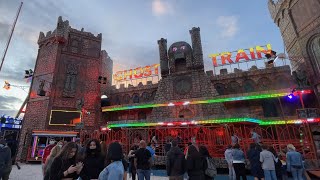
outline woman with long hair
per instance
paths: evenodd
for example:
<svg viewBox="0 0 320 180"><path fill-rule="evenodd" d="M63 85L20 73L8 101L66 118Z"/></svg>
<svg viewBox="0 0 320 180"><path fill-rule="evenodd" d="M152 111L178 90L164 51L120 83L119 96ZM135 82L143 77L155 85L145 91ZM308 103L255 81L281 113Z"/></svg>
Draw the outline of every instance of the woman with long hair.
<svg viewBox="0 0 320 180"><path fill-rule="evenodd" d="M76 159L78 148L77 144L73 142L70 142L65 145L59 153L54 159L52 164L50 168L50 180L73 180L78 178L81 171L83 167L83 163L81 162L76 162Z"/></svg>
<svg viewBox="0 0 320 180"><path fill-rule="evenodd" d="M104 168L104 158L101 153L101 147L99 141L95 139L92 139L91 141L90 139L86 145L86 149L84 159L84 166L82 171L80 175L81 179L84 180L98 179L100 173Z"/></svg>
<svg viewBox="0 0 320 180"><path fill-rule="evenodd" d="M199 147L199 152L201 153L202 157L206 158L206 162L210 162L214 162L211 156L210 155L208 150L207 147L202 145L202 146ZM215 172L214 171L215 175L213 174L212 173L210 177L207 172L206 174L205 172L205 180L214 180L214 176L216 175L216 168L214 167L210 167L213 168L209 170L213 173L214 170ZM209 164L207 163L208 168L209 166Z"/></svg>
<svg viewBox="0 0 320 180"><path fill-rule="evenodd" d="M187 156L187 171L189 178L189 180L205 180L205 171L207 168L207 164L205 159L201 154L198 149L195 145L190 145L188 149Z"/></svg>
<svg viewBox="0 0 320 180"><path fill-rule="evenodd" d="M100 174L98 179L101 180L123 180L124 176L124 167L122 162L123 156L122 149L121 145L117 142L114 142L110 144L108 148L107 159L110 163L111 162Z"/></svg>
<svg viewBox="0 0 320 180"><path fill-rule="evenodd" d="M51 151L49 156L48 156L44 165L44 171L45 175L44 176L44 180L49 180L50 174L50 168L52 164L54 159L60 152L61 151L64 144L64 142L65 141L61 140L57 143L57 145L53 147Z"/></svg>

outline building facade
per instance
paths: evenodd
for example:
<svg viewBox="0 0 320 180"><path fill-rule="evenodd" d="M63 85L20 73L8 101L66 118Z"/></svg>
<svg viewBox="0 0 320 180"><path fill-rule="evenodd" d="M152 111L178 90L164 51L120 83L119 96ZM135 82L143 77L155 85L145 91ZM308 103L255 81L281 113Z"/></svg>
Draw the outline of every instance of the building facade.
<svg viewBox="0 0 320 180"><path fill-rule="evenodd" d="M320 87L320 17L320 2L317 0L281 0L275 1L273 0L269 0L268 6L271 16L275 23L279 28L281 32L286 49L292 64L293 71L297 70L305 73L309 77L311 85L312 85L318 97L319 97Z"/></svg>
<svg viewBox="0 0 320 180"><path fill-rule="evenodd" d="M53 32L50 31L45 34L40 32L38 42L39 48L30 92L21 132L18 158L26 159L28 152L30 155L30 150L29 146L33 139L32 138L33 131L49 131L59 137L59 131L74 131L74 125L80 120L87 128L95 129L100 122L101 113L100 98L102 93L111 85L112 67L112 61L106 52L101 50L102 34L96 36L83 30L77 30L70 27L68 21L64 21L59 16L56 28ZM74 122L64 122L63 116L57 114L56 122L51 122L52 110L59 112L77 112L82 117ZM110 80L106 83L98 83L99 76L108 77ZM39 146L43 146L47 144L48 138L39 138ZM41 154L39 149L39 155Z"/></svg>
<svg viewBox="0 0 320 180"><path fill-rule="evenodd" d="M89 138L96 138L106 142L119 141L123 146L126 153L132 145L143 139L149 142L154 139L157 157L155 162L162 165L165 161L165 145L173 138L179 138L179 147L183 147L190 141L191 137L195 137L198 143L207 146L211 155L217 158L218 166L227 167L223 158L224 149L231 143L231 136L237 135L240 139L239 143L244 150L253 142L251 134L256 133L260 135L262 142L273 146L278 151L284 151L288 142L295 145L311 163L317 160L317 147L314 142L309 123L320 122L317 102L313 91L307 86L302 86L296 91L296 82L305 85L306 78L298 78L291 75L291 70L289 66L276 67L271 63L261 70L254 66L245 71L236 68L233 73L229 73L223 68L218 76L211 71L205 72L200 32L200 28L194 28L190 29L191 45L184 41L179 41L168 46L166 39L162 38L158 41L160 70L161 78L158 83L153 84L150 80L146 84L140 83L136 86L130 85L126 88L123 83L119 88L110 85L112 73L112 61L106 52L101 50L101 34L95 36L90 33L71 28L68 22L59 17L57 27L52 33L40 34L38 43L39 49L32 86L21 133L19 157L23 160L34 159L40 159L42 149L49 137L58 137L66 139L79 136L83 142ZM68 112L80 112L80 119L66 123ZM107 77L107 83L98 83L99 77ZM101 99L101 95L107 95L107 99ZM63 112L58 116L53 111ZM42 141L41 137L48 137ZM286 97L292 93L291 98Z"/></svg>

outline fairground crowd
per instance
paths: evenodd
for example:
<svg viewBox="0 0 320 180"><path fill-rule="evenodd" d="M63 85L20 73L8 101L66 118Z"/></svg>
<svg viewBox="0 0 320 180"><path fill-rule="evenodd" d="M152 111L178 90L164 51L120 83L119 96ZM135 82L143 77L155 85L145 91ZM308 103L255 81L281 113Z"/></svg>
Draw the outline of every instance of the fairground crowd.
<svg viewBox="0 0 320 180"><path fill-rule="evenodd" d="M42 160L42 169L44 180L71 180L75 179L82 180L92 180L96 179L103 180L127 180L127 173L131 179L145 180L150 180L155 156L155 148L158 147L155 136L148 144L143 139L137 145L132 146L128 155L124 154L120 142L114 142L108 145L95 139L89 140L81 147L79 138L74 142L55 141L55 139L51 139L48 146L44 150ZM214 158L210 156L207 147L203 145L198 145L194 136L184 150L179 145L179 138L172 139L168 145L164 147L166 150L166 168L167 174L170 180L181 180L185 178L192 180L213 180L217 174ZM291 173L294 180L302 180L303 176L304 168L302 156L295 148L292 144L288 144L285 161L282 156L278 155L274 148L261 143L259 140L255 139L247 152L246 156L250 163L250 171L255 180L279 180L286 179L287 171ZM239 139L236 135L232 135L232 144L225 150L225 158L228 164L229 176L230 180L241 179L246 180L246 164L245 155L238 144ZM7 145L5 139L0 139L0 179L8 180L12 167L12 160L11 150Z"/></svg>

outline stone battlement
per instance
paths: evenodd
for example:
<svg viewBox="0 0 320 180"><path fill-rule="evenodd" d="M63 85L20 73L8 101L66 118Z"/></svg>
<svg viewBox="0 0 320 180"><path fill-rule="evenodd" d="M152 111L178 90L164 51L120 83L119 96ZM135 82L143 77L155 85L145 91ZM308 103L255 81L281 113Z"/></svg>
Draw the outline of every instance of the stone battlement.
<svg viewBox="0 0 320 180"><path fill-rule="evenodd" d="M57 25L56 29L52 32L53 31L48 31L45 35L43 31L39 33L38 43L39 45L43 42L51 38L60 38L66 40L68 39L68 34L71 32L79 34L85 36L101 41L102 39L102 34L100 33L96 36L93 34L89 32L85 32L83 28L80 30L79 30L72 28L71 27L68 20L63 21L62 17L60 15L58 18Z"/></svg>
<svg viewBox="0 0 320 180"><path fill-rule="evenodd" d="M215 79L222 79L231 78L236 76L238 77L245 76L262 74L266 74L276 72L291 72L289 64L284 66L274 67L271 68L259 69L255 66L253 66L247 71L245 71L235 68L235 71L231 73L228 73L227 69L221 69L219 75L214 75L212 70L208 71L206 71L206 73L212 80Z"/></svg>

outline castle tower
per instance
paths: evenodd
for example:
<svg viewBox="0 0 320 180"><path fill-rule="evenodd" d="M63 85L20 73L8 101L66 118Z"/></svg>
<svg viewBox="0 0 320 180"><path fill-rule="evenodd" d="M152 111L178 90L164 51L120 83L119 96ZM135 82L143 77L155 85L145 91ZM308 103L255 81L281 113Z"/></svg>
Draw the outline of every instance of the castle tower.
<svg viewBox="0 0 320 180"><path fill-rule="evenodd" d="M219 95L204 70L203 65L203 58L201 41L200 36L200 28L193 28L189 31L191 35L192 46L184 41L174 42L166 52L167 43L166 45L167 40L162 38L158 42L159 48L162 78L158 84L158 89L154 99L156 103L164 103L182 101L187 104L194 99L204 98L202 99L212 98ZM153 108L150 118L160 121L177 118L183 118L190 119L196 117L204 117L213 116L225 113L225 109L223 104L204 104L200 105L195 105Z"/></svg>
<svg viewBox="0 0 320 180"><path fill-rule="evenodd" d="M189 32L191 36L192 45L193 51L193 58L194 56L193 67L195 68L204 69L203 58L203 54L201 40L200 32L200 28L193 27Z"/></svg>
<svg viewBox="0 0 320 180"><path fill-rule="evenodd" d="M320 0L281 0L275 1L273 0L269 0L268 5L271 16L275 23L279 28L284 41L287 52L291 61L293 71L297 70L301 70L307 72L311 82L311 83L318 94L320 91L320 79L318 78L320 75L320 6Z"/></svg>
<svg viewBox="0 0 320 180"><path fill-rule="evenodd" d="M162 38L159 40L158 41L159 50L160 60L161 76L164 77L166 77L169 73L168 57L167 54L167 40Z"/></svg>
<svg viewBox="0 0 320 180"><path fill-rule="evenodd" d="M21 132L18 156L21 160L25 160L29 145L31 144L33 130L54 131L75 131L75 124L82 122L84 125L84 129L96 129L101 122L101 109L100 104L102 91L111 85L112 61L105 51L101 51L102 34L96 36L83 30L77 30L70 27L68 21L64 21L59 16L56 28L53 32L49 31L45 36L43 32L40 32L38 43L39 47L30 94L30 98L27 103L27 107ZM78 119L65 122L66 117L64 116L54 122L51 121L53 111L66 112L76 112L80 115ZM110 84L97 83L99 76L109 77Z"/></svg>

